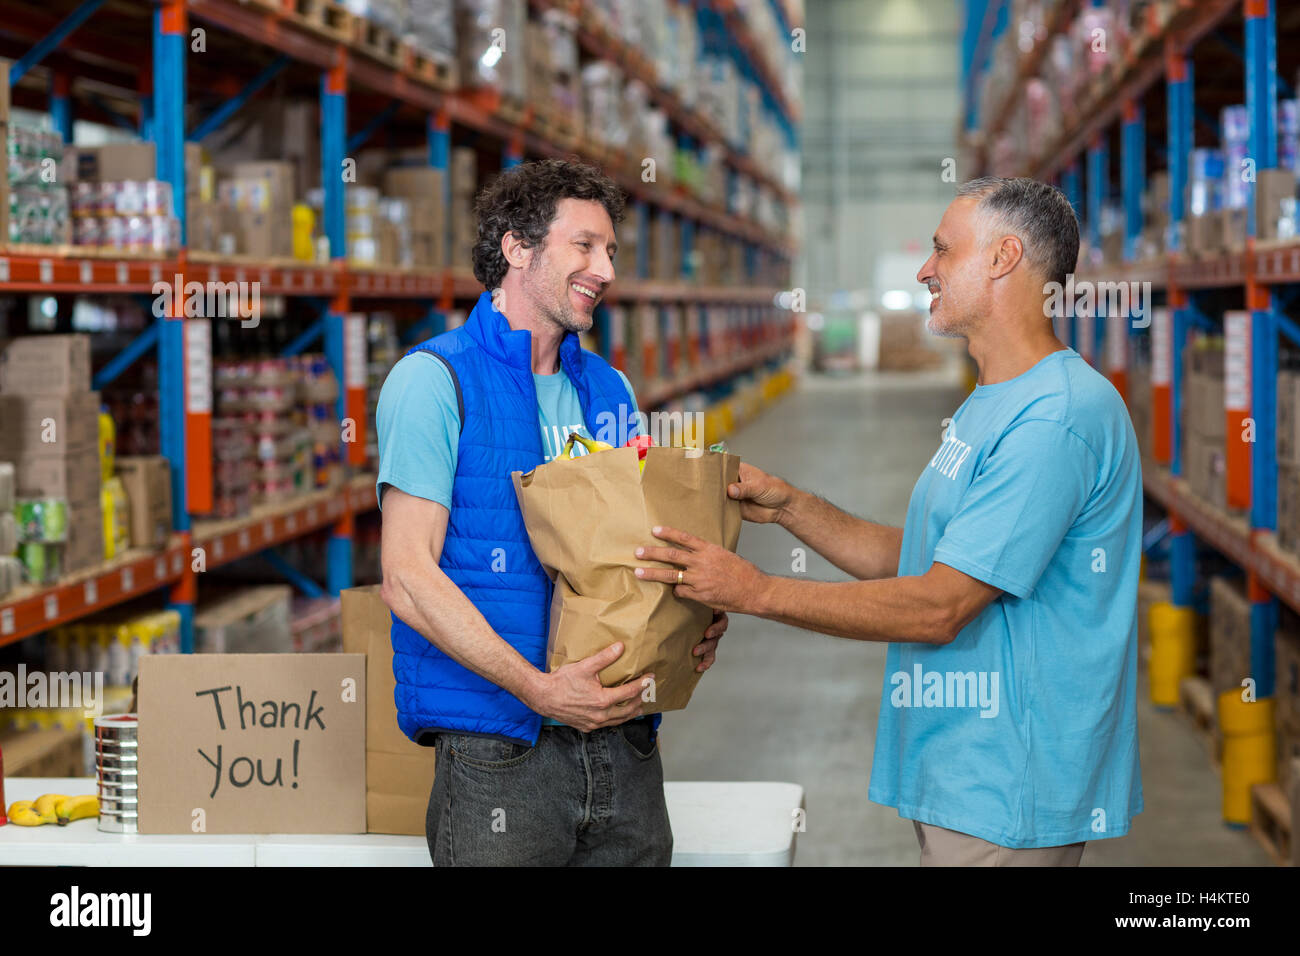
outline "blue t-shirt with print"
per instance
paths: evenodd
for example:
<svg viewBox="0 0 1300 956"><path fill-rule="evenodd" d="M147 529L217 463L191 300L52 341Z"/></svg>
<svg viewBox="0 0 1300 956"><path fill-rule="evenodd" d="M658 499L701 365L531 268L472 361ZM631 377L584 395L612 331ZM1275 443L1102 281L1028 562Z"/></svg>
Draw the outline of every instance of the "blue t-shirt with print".
<svg viewBox="0 0 1300 956"><path fill-rule="evenodd" d="M940 446L914 488L906 517L898 575L922 575L937 561L1004 591L948 645L890 644L868 798L897 809L902 817L962 832L1011 848L1046 847L1123 835L1143 807L1136 722L1137 676L1136 605L1142 518L1142 484L1136 439L1123 401L1110 383L1070 348L1054 352L1014 379L976 388L953 415Z"/></svg>

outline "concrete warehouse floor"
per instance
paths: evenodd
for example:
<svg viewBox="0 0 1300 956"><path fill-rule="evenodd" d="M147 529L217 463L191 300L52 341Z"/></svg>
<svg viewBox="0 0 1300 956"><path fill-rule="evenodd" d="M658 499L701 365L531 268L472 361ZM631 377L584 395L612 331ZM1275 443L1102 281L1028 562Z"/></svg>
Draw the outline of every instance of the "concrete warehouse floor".
<svg viewBox="0 0 1300 956"><path fill-rule="evenodd" d="M666 716L662 741L665 777L674 780L765 780L798 782L806 791L807 829L797 837L796 862L801 865L917 865L919 853L911 822L866 799L887 647L829 637L750 617L737 616L720 646L718 660L701 682L687 711ZM842 377L806 376L802 385L728 440L730 448L745 459L864 517L901 526L913 484L940 441L941 423L964 399L956 372ZM1181 715L1157 712L1143 694L1138 703L1145 808L1126 837L1089 842L1082 865L1266 865L1269 859L1248 832L1227 829L1220 817L1220 782L1198 737ZM796 539L777 526L744 525L738 551L767 572L789 575ZM845 580L847 576L810 551L806 571L810 579Z"/></svg>

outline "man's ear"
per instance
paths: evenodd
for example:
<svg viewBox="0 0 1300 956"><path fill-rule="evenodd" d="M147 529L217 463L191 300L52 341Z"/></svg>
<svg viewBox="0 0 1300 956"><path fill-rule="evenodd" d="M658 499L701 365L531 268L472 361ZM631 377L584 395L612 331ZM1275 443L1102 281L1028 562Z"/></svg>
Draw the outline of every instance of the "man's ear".
<svg viewBox="0 0 1300 956"><path fill-rule="evenodd" d="M523 236L517 233L509 232L502 235L501 246L502 253L510 267L525 268L529 262L533 250L525 244Z"/></svg>
<svg viewBox="0 0 1300 956"><path fill-rule="evenodd" d="M1002 238L999 244L995 249L993 260L990 267L990 278L1000 278L1011 272L1023 257L1023 247L1021 241L1015 235L1007 235Z"/></svg>

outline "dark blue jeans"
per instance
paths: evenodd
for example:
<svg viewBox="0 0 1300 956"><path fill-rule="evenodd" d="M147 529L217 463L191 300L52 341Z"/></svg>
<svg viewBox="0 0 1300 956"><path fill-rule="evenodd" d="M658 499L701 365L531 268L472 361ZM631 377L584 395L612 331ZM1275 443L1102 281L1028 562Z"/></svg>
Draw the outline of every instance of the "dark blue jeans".
<svg viewBox="0 0 1300 956"><path fill-rule="evenodd" d="M672 837L664 796L661 761L649 719L641 719L586 734L569 727L544 726L534 748L491 737L445 733L436 736L436 773L426 818L426 835L434 866L668 866L671 857Z"/></svg>

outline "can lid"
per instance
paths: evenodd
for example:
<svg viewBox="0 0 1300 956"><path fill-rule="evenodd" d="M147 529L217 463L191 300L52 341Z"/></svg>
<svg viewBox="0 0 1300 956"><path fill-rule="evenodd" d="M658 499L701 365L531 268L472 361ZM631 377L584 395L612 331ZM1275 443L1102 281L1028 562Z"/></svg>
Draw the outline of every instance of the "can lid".
<svg viewBox="0 0 1300 956"><path fill-rule="evenodd" d="M114 726L137 725L138 721L137 715L133 713L122 714L102 715L95 719L95 726L105 726L110 727Z"/></svg>

